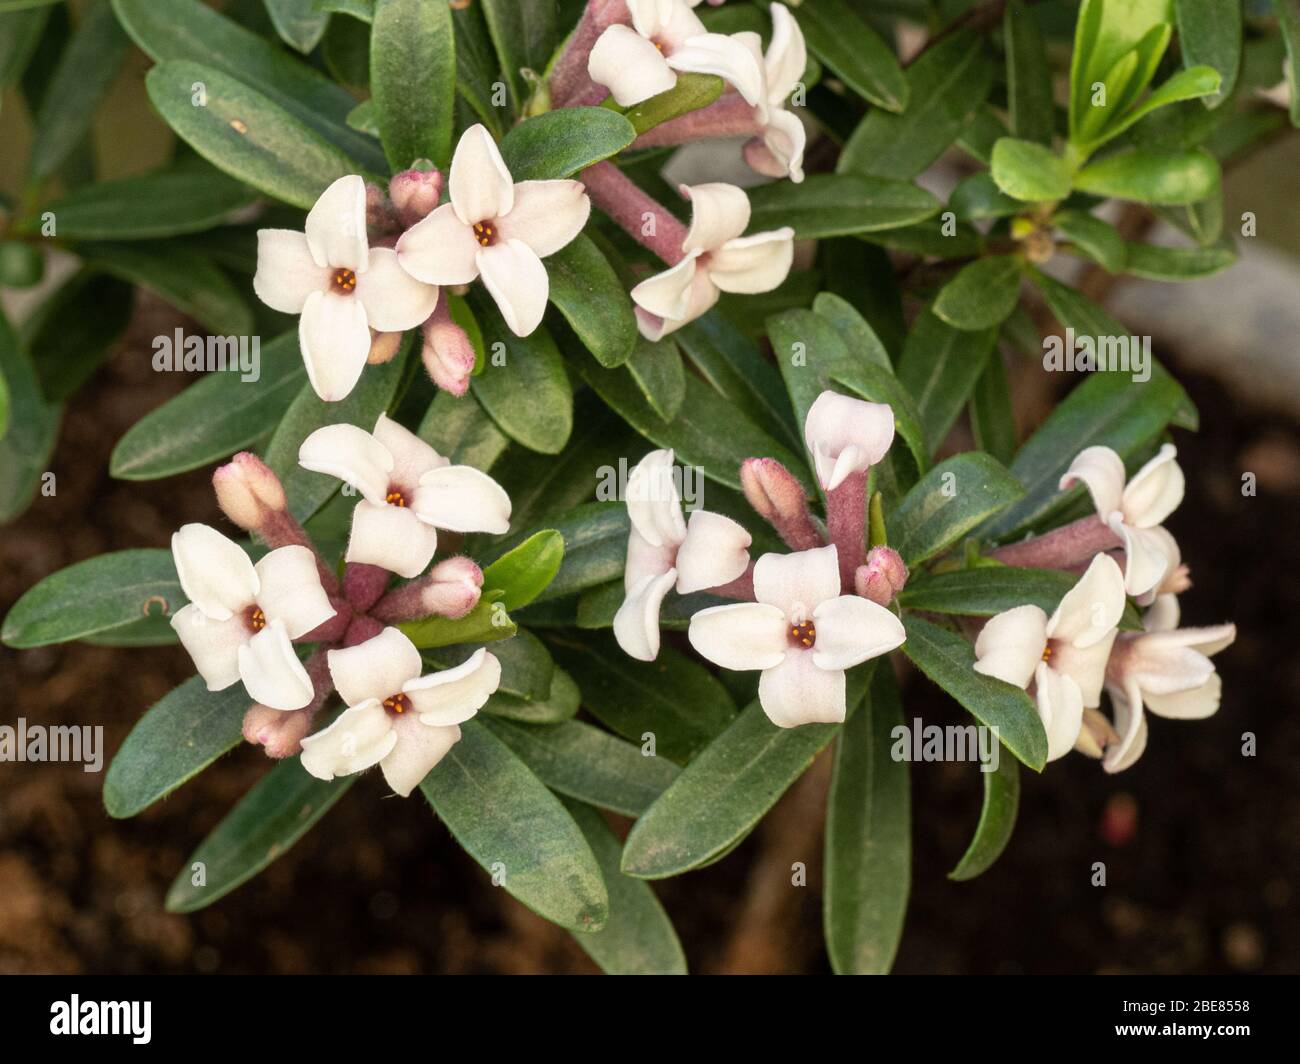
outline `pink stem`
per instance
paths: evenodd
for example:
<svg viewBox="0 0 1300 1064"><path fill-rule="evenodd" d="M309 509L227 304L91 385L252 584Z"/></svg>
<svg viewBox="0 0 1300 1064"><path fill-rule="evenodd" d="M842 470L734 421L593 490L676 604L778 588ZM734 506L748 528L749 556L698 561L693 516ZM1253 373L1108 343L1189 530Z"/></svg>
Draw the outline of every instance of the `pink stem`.
<svg viewBox="0 0 1300 1064"><path fill-rule="evenodd" d="M630 22L630 14L624 0L589 0L577 25L552 69L549 79L549 85L553 106L562 107L577 106L591 96L594 86L587 72L589 56L596 42L610 25ZM596 102L608 91L599 87Z"/></svg>
<svg viewBox="0 0 1300 1064"><path fill-rule="evenodd" d="M827 493L827 529L830 540L836 546L843 593L851 595L854 591L854 578L857 568L864 564L866 554L865 535L867 512L866 492L867 472L852 473L839 485Z"/></svg>
<svg viewBox="0 0 1300 1064"><path fill-rule="evenodd" d="M1088 562L1096 553L1122 547L1123 541L1096 515L1090 515L1040 536L998 548L989 555L995 559L1011 566L1067 569Z"/></svg>
<svg viewBox="0 0 1300 1064"><path fill-rule="evenodd" d="M744 574L729 583L706 589L707 594L744 601L755 601L755 596L753 578L754 567L752 562Z"/></svg>
<svg viewBox="0 0 1300 1064"><path fill-rule="evenodd" d="M258 534L272 549L287 545L297 545L304 546L312 552L323 588L331 596L342 593L335 571L326 564L305 530L287 510L268 511L262 524L258 529Z"/></svg>
<svg viewBox="0 0 1300 1064"><path fill-rule="evenodd" d="M755 109L736 93L729 92L709 106L672 119L655 127L638 137L632 146L635 149L678 145L697 140L758 135L763 129L757 120Z"/></svg>
<svg viewBox="0 0 1300 1064"><path fill-rule="evenodd" d="M660 204L642 190L620 170L609 162L600 162L584 171L580 176L593 203L634 239L670 266L678 264L685 257L682 248L687 236L687 227Z"/></svg>
<svg viewBox="0 0 1300 1064"><path fill-rule="evenodd" d="M385 625L369 616L354 616L343 638L343 646L350 647L362 643L378 635L383 629Z"/></svg>
<svg viewBox="0 0 1300 1064"><path fill-rule="evenodd" d="M385 591L391 575L387 570L373 565L357 563L347 563L344 575L344 591L348 601L357 613L367 613L374 604L378 601Z"/></svg>
<svg viewBox="0 0 1300 1064"><path fill-rule="evenodd" d="M296 641L307 643L337 643L342 639L353 617L353 608L342 596L329 596L330 603L336 610L335 615Z"/></svg>

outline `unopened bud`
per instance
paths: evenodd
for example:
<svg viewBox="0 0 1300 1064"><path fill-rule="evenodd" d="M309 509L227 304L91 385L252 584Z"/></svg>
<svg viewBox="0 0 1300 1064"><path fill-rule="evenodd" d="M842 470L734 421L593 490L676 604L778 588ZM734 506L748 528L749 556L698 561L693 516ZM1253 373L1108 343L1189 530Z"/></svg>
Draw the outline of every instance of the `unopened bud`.
<svg viewBox="0 0 1300 1064"><path fill-rule="evenodd" d="M408 228L424 218L438 206L443 186L443 175L436 169L422 170L412 169L398 173L389 180L389 196L403 227Z"/></svg>
<svg viewBox="0 0 1300 1064"><path fill-rule="evenodd" d="M483 573L479 566L468 557L458 556L443 561L433 567L428 576L429 583L424 590L423 601L430 614L456 619L464 616L474 609L480 598L483 581Z"/></svg>
<svg viewBox="0 0 1300 1064"><path fill-rule="evenodd" d="M423 326L424 341L421 354L429 375L438 387L456 396L463 396L469 388L470 378L476 362L476 353L468 334L452 320L444 298Z"/></svg>
<svg viewBox="0 0 1300 1064"><path fill-rule="evenodd" d="M249 743L262 746L268 757L279 759L296 755L301 751L301 741L309 732L316 710L315 705L292 711L281 711L256 703L247 710L243 724L243 736Z"/></svg>
<svg viewBox="0 0 1300 1064"><path fill-rule="evenodd" d="M272 515L284 512L287 504L283 486L273 471L254 455L248 452L240 452L213 473L213 484L219 505L224 513L236 524L249 531L260 531Z"/></svg>
<svg viewBox="0 0 1300 1064"><path fill-rule="evenodd" d="M882 606L888 606L905 586L908 576L907 568L898 552L888 547L878 546L868 552L865 564L858 567L854 575L854 586L856 594Z"/></svg>
<svg viewBox="0 0 1300 1064"><path fill-rule="evenodd" d="M748 502L757 513L769 522L782 518L788 519L803 513L807 509L805 490L796 478L777 460L770 458L749 458L742 463L740 473L743 491Z"/></svg>
<svg viewBox="0 0 1300 1064"><path fill-rule="evenodd" d="M367 183L365 206L367 227L379 234L396 232L400 227L397 213L384 190L373 183Z"/></svg>
<svg viewBox="0 0 1300 1064"><path fill-rule="evenodd" d="M371 365L377 365L386 363L392 360L399 351L404 334L400 332L377 332L372 330L370 350L366 362Z"/></svg>

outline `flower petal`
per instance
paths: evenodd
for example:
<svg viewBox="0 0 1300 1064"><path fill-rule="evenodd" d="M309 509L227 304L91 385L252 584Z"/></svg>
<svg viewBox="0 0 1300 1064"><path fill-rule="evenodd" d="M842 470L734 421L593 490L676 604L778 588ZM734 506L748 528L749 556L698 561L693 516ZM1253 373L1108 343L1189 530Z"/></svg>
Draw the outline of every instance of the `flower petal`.
<svg viewBox="0 0 1300 1064"><path fill-rule="evenodd" d="M759 233L729 241L709 257L707 269L711 281L724 292L743 294L758 294L776 289L788 276L793 260L793 229L786 227L778 230Z"/></svg>
<svg viewBox="0 0 1300 1064"><path fill-rule="evenodd" d="M1109 773L1116 773L1129 767L1139 759L1147 744L1148 730L1140 694L1136 687L1131 687L1127 694L1114 686L1107 688L1112 703L1114 729L1119 737L1118 742L1107 746L1103 760L1103 769Z"/></svg>
<svg viewBox="0 0 1300 1064"><path fill-rule="evenodd" d="M468 284L478 277L477 253L482 249L471 227L462 221L449 202L439 207L399 237L395 250L399 264L408 274L422 282L438 285Z"/></svg>
<svg viewBox="0 0 1300 1064"><path fill-rule="evenodd" d="M835 489L852 473L865 472L882 459L892 444L895 431L895 422L892 409L888 404L872 403L824 390L809 408L805 420L804 438L823 488L828 491Z"/></svg>
<svg viewBox="0 0 1300 1064"><path fill-rule="evenodd" d="M242 548L215 529L199 523L183 525L171 538L171 549L180 584L187 597L209 618L219 621L226 620L245 609L255 601L259 587L257 574L252 562Z"/></svg>
<svg viewBox="0 0 1300 1064"><path fill-rule="evenodd" d="M310 678L295 653L284 625L282 621L271 621L237 650L239 671L245 687L253 700L274 709L293 710L302 708L310 702L314 693Z"/></svg>
<svg viewBox="0 0 1300 1064"><path fill-rule="evenodd" d="M301 761L303 768L314 777L326 780L362 771L378 763L391 753L398 741L392 718L377 700L368 700L346 710L327 728L303 739Z"/></svg>
<svg viewBox="0 0 1300 1064"><path fill-rule="evenodd" d="M255 564L255 570L260 584L256 600L267 621L282 621L291 640L301 637L335 615L336 611L330 602L321 584L315 558L311 550L302 545L288 545L271 551Z"/></svg>
<svg viewBox="0 0 1300 1064"><path fill-rule="evenodd" d="M298 457L299 465L308 470L335 477L349 484L374 504L384 504L394 464L394 457L383 444L371 434L351 424L341 423L316 429L300 445Z"/></svg>
<svg viewBox="0 0 1300 1064"><path fill-rule="evenodd" d="M491 135L482 124L476 124L465 131L457 145L450 168L448 189L451 204L461 222L469 226L482 221L495 219L510 212L514 202L514 182Z"/></svg>
<svg viewBox="0 0 1300 1064"><path fill-rule="evenodd" d="M677 320L686 318L691 302L693 285L696 277L698 255L689 255L676 265L650 277L633 287L630 294L637 306L658 317L669 320Z"/></svg>
<svg viewBox="0 0 1300 1064"><path fill-rule="evenodd" d="M679 192L691 202L692 210L691 224L681 250L686 253L714 251L743 234L750 221L751 210L747 194L735 185L724 183L706 183L694 186L680 185Z"/></svg>
<svg viewBox="0 0 1300 1064"><path fill-rule="evenodd" d="M1156 456L1146 463L1129 481L1123 492L1120 508L1124 516L1125 523L1144 530L1159 525L1181 504L1185 490L1185 477L1176 460L1176 448L1171 444L1164 444Z"/></svg>
<svg viewBox="0 0 1300 1064"><path fill-rule="evenodd" d="M649 545L656 547L677 547L686 536L686 527L682 512L679 492L674 474L673 452L670 448L651 451L641 459L628 476L624 494L630 521L633 527Z"/></svg>
<svg viewBox="0 0 1300 1064"><path fill-rule="evenodd" d="M309 380L318 396L325 402L340 401L352 391L366 365L371 345L371 336L364 305L354 294L343 295L330 291L317 291L307 297L299 323L299 341Z"/></svg>
<svg viewBox="0 0 1300 1064"><path fill-rule="evenodd" d="M1116 629L1125 606L1124 579L1115 561L1106 554L1098 554L1072 589L1064 596L1047 624L1047 637L1083 648L1099 643Z"/></svg>
<svg viewBox="0 0 1300 1064"><path fill-rule="evenodd" d="M813 613L816 635L812 656L815 665L824 670L843 670L896 649L906 641L906 633L899 618L887 608L855 595L843 595L823 602Z"/></svg>
<svg viewBox="0 0 1300 1064"><path fill-rule="evenodd" d="M1078 687L1070 677L1056 672L1045 663L1040 663L1035 674L1037 708L1046 733L1048 744L1047 762L1056 760L1068 753L1074 746L1081 730L1083 718L1083 701Z"/></svg>
<svg viewBox="0 0 1300 1064"><path fill-rule="evenodd" d="M397 741L390 752L380 760L381 770L390 788L400 797L407 797L462 737L459 726L439 727L422 724L418 718L404 714L393 722L392 728Z"/></svg>
<svg viewBox="0 0 1300 1064"><path fill-rule="evenodd" d="M692 616L688 632L689 643L705 658L724 668L735 670L770 669L779 664L790 650L785 616L776 606L760 603L737 603L703 609Z"/></svg>
<svg viewBox="0 0 1300 1064"><path fill-rule="evenodd" d="M422 664L419 652L409 638L397 628L388 627L370 639L350 647L327 651L327 660L329 671L340 696L348 705L355 706L372 699L382 701L403 691L405 686L420 675Z"/></svg>
<svg viewBox="0 0 1300 1064"><path fill-rule="evenodd" d="M499 535L508 531L512 506L508 495L492 477L470 466L451 465L429 471L422 475L414 496L414 510L421 520L436 527L458 532L486 532Z"/></svg>
<svg viewBox="0 0 1300 1064"><path fill-rule="evenodd" d="M718 514L698 510L691 513L685 537L677 551L676 564L678 573L677 592L687 594L728 583L743 575L749 564L748 549L752 542L752 536L733 519Z"/></svg>
<svg viewBox="0 0 1300 1064"><path fill-rule="evenodd" d="M376 248L371 251L369 269L358 275L353 296L363 304L369 326L380 331L405 331L422 323L433 313L440 295L437 287L417 280L400 265L395 251L388 248Z"/></svg>
<svg viewBox="0 0 1300 1064"><path fill-rule="evenodd" d="M1036 605L1026 604L1000 613L986 621L975 642L976 661L973 667L976 672L999 679L1023 689L1027 687L1042 659L1047 643L1046 631L1047 617L1044 611Z"/></svg>
<svg viewBox="0 0 1300 1064"><path fill-rule="evenodd" d="M1104 446L1091 446L1080 452L1059 482L1059 490L1066 491L1081 482L1085 484L1091 496L1098 515L1107 520L1111 514L1119 510L1125 482L1125 469L1122 461L1116 451Z"/></svg>
<svg viewBox="0 0 1300 1064"><path fill-rule="evenodd" d="M1222 681L1218 674L1214 672L1202 686L1186 691L1169 694L1144 693L1146 706L1149 711L1165 718L1186 720L1207 718L1217 712L1221 698Z"/></svg>
<svg viewBox="0 0 1300 1064"><path fill-rule="evenodd" d="M375 440L385 447L393 459L389 480L412 494L426 472L448 466L450 461L438 453L432 446L398 422L381 413L378 418L372 434Z"/></svg>
<svg viewBox="0 0 1300 1064"><path fill-rule="evenodd" d="M815 723L840 723L846 717L846 683L844 670L822 668L815 663L813 654L803 651L791 651L780 664L764 670L760 677L758 695L764 712L776 727L786 728Z"/></svg>
<svg viewBox="0 0 1300 1064"><path fill-rule="evenodd" d="M1156 533L1156 529L1141 529L1123 522L1117 512L1111 516L1110 528L1124 540L1125 552L1124 585L1127 593L1136 597L1146 595L1159 585L1170 568L1170 558L1165 554L1166 540Z"/></svg>
<svg viewBox="0 0 1300 1064"><path fill-rule="evenodd" d="M754 576L755 595L758 602L778 607L784 617L797 623L810 617L821 603L840 596L840 583L837 548L832 544L825 547L782 555L773 553L763 555L755 565Z"/></svg>
<svg viewBox="0 0 1300 1064"><path fill-rule="evenodd" d="M666 544L659 546L651 545L633 526L629 533L624 575L625 592L629 593L648 577L656 579L674 567L678 546Z"/></svg>
<svg viewBox="0 0 1300 1064"><path fill-rule="evenodd" d="M769 155L772 161L768 168L754 165L747 154L746 159L753 168L770 176L783 177L788 176L795 184L804 181L803 162L808 133L799 117L787 110L779 109L771 112L759 142Z"/></svg>
<svg viewBox="0 0 1300 1064"><path fill-rule="evenodd" d="M234 616L224 620L217 620L206 616L195 603L188 603L171 617L170 623L206 685L208 691L221 691L239 681L238 648L251 638L251 633L242 617Z"/></svg>
<svg viewBox="0 0 1300 1064"><path fill-rule="evenodd" d="M669 90L676 84L676 75L653 42L626 25L617 24L608 27L597 40L589 55L587 71L592 81L609 89L616 103L622 107L629 107Z"/></svg>
<svg viewBox="0 0 1300 1064"><path fill-rule="evenodd" d="M659 614L662 601L675 582L677 574L673 567L658 576L646 575L627 591L626 597L616 613L613 623L614 636L620 648L632 658L643 661L654 661L660 647Z"/></svg>
<svg viewBox="0 0 1300 1064"><path fill-rule="evenodd" d="M305 236L312 256L319 267L346 268L361 274L368 268L368 244L366 229L365 183L359 175L348 175L334 181L320 196L306 217Z"/></svg>
<svg viewBox="0 0 1300 1064"><path fill-rule="evenodd" d="M1080 692L1084 707L1098 707L1106 672L1106 667L1118 632L1112 630L1100 640L1082 647L1061 641L1053 641L1050 663L1053 670L1071 678Z"/></svg>
<svg viewBox="0 0 1300 1064"><path fill-rule="evenodd" d="M764 75L756 57L744 43L731 36L717 33L707 33L687 39L684 44L673 49L667 57L667 63L673 70L717 75L736 88L745 101L753 107L764 101Z"/></svg>
<svg viewBox="0 0 1300 1064"><path fill-rule="evenodd" d="M539 257L544 258L566 246L581 232L590 215L591 203L581 182L574 180L530 180L516 184L514 205L509 214L497 219L498 238L504 240L516 239L526 244Z"/></svg>
<svg viewBox="0 0 1300 1064"><path fill-rule="evenodd" d="M363 499L354 507L348 544L345 558L346 562L374 565L408 579L422 575L436 552L437 532L435 528L421 520L411 508L372 503Z"/></svg>
<svg viewBox="0 0 1300 1064"><path fill-rule="evenodd" d="M426 726L452 726L470 719L498 689L501 677L500 661L484 648L479 648L465 661L455 667L410 680L403 688L420 720Z"/></svg>
<svg viewBox="0 0 1300 1064"><path fill-rule="evenodd" d="M764 60L767 98L770 104L776 105L786 100L801 81L807 65L807 53L805 41L797 22L787 7L779 3L771 3L769 7L772 23L772 35Z"/></svg>
<svg viewBox="0 0 1300 1064"><path fill-rule="evenodd" d="M542 321L549 293L549 280L545 267L535 252L521 240L510 239L479 250L476 261L484 284L492 296L508 326L518 336L529 336Z"/></svg>
<svg viewBox="0 0 1300 1064"><path fill-rule="evenodd" d="M257 267L253 282L254 292L263 303L275 310L289 314L299 314L311 292L325 289L329 283L330 272L316 263L303 233L285 229L263 229L258 231Z"/></svg>

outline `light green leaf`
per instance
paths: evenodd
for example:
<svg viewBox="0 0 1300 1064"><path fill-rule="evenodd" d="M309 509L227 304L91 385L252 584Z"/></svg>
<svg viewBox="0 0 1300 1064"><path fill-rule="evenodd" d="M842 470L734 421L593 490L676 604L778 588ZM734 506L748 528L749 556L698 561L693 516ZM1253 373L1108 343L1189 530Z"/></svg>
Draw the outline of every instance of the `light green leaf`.
<svg viewBox="0 0 1300 1064"><path fill-rule="evenodd" d="M433 616L419 620L399 623L397 627L420 649L431 649L462 644L509 640L517 634L517 626L500 605L501 592L490 590L483 593L474 609L463 617L456 619Z"/></svg>
<svg viewBox="0 0 1300 1064"><path fill-rule="evenodd" d="M521 608L538 597L556 575L564 558L565 548L564 539L559 532L552 529L535 533L522 543L495 560L483 572L483 587L487 590L500 590L504 593L501 601L504 608L510 610Z"/></svg>
<svg viewBox="0 0 1300 1064"><path fill-rule="evenodd" d="M609 581L622 574L629 526L625 506L609 502L584 504L559 514L549 514L545 520L546 526L559 532L564 541L564 558L556 575L535 601L548 601ZM535 531L531 529L508 539L507 546L513 546Z"/></svg>
<svg viewBox="0 0 1300 1064"><path fill-rule="evenodd" d="M1001 218L1017 214L1024 210L1023 203L1006 195L1000 191L990 171L980 171L960 181L950 194L948 205L960 221L966 222Z"/></svg>
<svg viewBox="0 0 1300 1064"><path fill-rule="evenodd" d="M954 544L988 517L1021 498L1024 492L1019 482L992 457L981 452L966 452L945 460L934 467L912 488L889 518L890 542L910 567L938 554Z"/></svg>
<svg viewBox="0 0 1300 1064"><path fill-rule="evenodd" d="M1086 166L1075 175L1074 186L1077 190L1101 196L1159 205L1183 205L1197 202L1218 194L1220 186L1219 163L1204 150L1177 152L1134 149L1101 159Z"/></svg>
<svg viewBox="0 0 1300 1064"><path fill-rule="evenodd" d="M1290 118L1293 126L1300 127L1300 58L1300 0L1274 0L1274 8L1276 12L1280 31L1286 47L1286 81L1290 89Z"/></svg>
<svg viewBox="0 0 1300 1064"><path fill-rule="evenodd" d="M675 86L668 90L628 109L624 114L638 136L657 126L688 113L701 109L716 101L722 94L726 86L721 78L711 74L686 73L678 74Z"/></svg>
<svg viewBox="0 0 1300 1064"><path fill-rule="evenodd" d="M1056 201L1067 197L1071 189L1071 172L1067 162L1044 145L1011 137L1003 137L994 144L991 166L993 180L1001 191L1014 199L1030 202Z"/></svg>

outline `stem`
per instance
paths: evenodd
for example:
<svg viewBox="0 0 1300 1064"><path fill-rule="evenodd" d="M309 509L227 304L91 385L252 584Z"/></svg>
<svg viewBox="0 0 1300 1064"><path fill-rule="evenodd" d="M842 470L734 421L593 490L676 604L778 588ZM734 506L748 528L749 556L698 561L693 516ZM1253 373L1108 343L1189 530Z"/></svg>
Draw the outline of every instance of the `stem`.
<svg viewBox="0 0 1300 1064"><path fill-rule="evenodd" d="M319 577L327 595L334 596L341 594L341 588L334 570L325 563L310 537L296 519L286 510L270 511L256 533L273 549L287 545L300 545L310 550L314 556Z"/></svg>
<svg viewBox="0 0 1300 1064"><path fill-rule="evenodd" d="M739 577L732 581L716 587L705 589L707 594L744 601L753 602L755 598L753 579L754 566L751 562L745 572Z"/></svg>
<svg viewBox="0 0 1300 1064"><path fill-rule="evenodd" d="M587 72L589 56L596 42L609 26L630 21L630 14L623 0L589 0L580 20L550 72L548 82L553 104L557 107L575 106L582 100L589 97L594 86Z"/></svg>
<svg viewBox="0 0 1300 1064"><path fill-rule="evenodd" d="M358 614L367 613L380 598L385 591L391 575L387 570L374 565L359 563L347 563L344 575L344 590L349 603Z"/></svg>
<svg viewBox="0 0 1300 1064"><path fill-rule="evenodd" d="M348 647L355 646L376 636L383 630L384 626L381 622L368 616L354 616L343 639L343 646Z"/></svg>
<svg viewBox="0 0 1300 1064"><path fill-rule="evenodd" d="M630 236L670 266L676 265L685 257L682 248L687 236L687 227L658 202L643 191L620 170L609 162L600 162L584 171L580 177L593 203Z"/></svg>
<svg viewBox="0 0 1300 1064"><path fill-rule="evenodd" d="M1122 547L1123 541L1096 515L1091 515L1034 538L998 548L989 554L993 558L1011 566L1067 569L1086 562L1099 552Z"/></svg>
<svg viewBox="0 0 1300 1064"><path fill-rule="evenodd" d="M828 536L837 549L842 589L845 594L853 593L855 572L865 561L866 553L865 538L867 511L866 495L867 473L863 471L850 474L840 485L827 493L827 524Z"/></svg>
<svg viewBox="0 0 1300 1064"><path fill-rule="evenodd" d="M702 109L679 116L655 127L638 137L632 146L635 149L677 145L705 139L759 135L763 129L756 117L756 111L739 94L729 92L714 103Z"/></svg>

